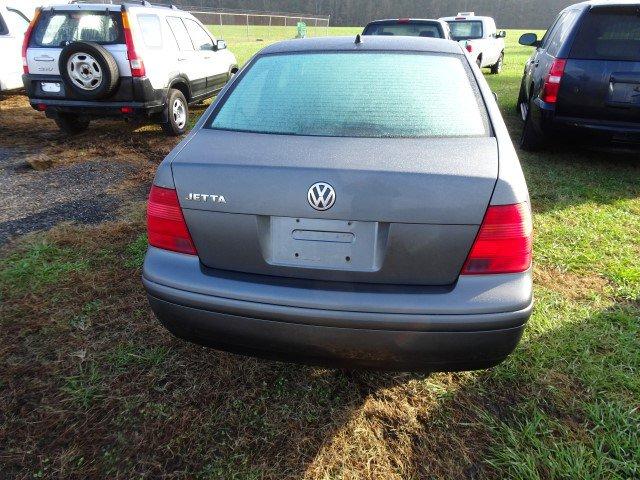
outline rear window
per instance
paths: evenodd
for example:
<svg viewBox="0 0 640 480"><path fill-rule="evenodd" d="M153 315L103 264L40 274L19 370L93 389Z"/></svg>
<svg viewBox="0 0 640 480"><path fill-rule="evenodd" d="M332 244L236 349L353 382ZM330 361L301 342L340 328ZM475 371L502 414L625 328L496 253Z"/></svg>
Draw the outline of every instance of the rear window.
<svg viewBox="0 0 640 480"><path fill-rule="evenodd" d="M43 13L38 22L30 41L30 46L47 47L62 47L69 43L76 41L84 41L95 42L99 44L107 44L124 43L121 24L121 15L115 12L73 11L53 11Z"/></svg>
<svg viewBox="0 0 640 480"><path fill-rule="evenodd" d="M488 135L488 119L475 79L461 56L412 53L386 53L379 52L345 53L306 53L267 55L258 58L243 75L239 82L217 109L210 126L215 129L277 134L347 137L463 137Z"/></svg>
<svg viewBox="0 0 640 480"><path fill-rule="evenodd" d="M483 28L482 21L473 20L475 21L451 21L447 22L450 28L452 39L459 40L477 39L483 37Z"/></svg>
<svg viewBox="0 0 640 480"><path fill-rule="evenodd" d="M377 23L368 25L363 32L364 35L376 35L399 36L414 36L438 38L443 38L443 35L438 24L423 22L408 22L404 23L394 22L387 22L383 23Z"/></svg>
<svg viewBox="0 0 640 480"><path fill-rule="evenodd" d="M640 12L637 7L627 8L609 8L599 8L591 10L584 19L574 42L571 52L571 58L582 59L640 61Z"/></svg>

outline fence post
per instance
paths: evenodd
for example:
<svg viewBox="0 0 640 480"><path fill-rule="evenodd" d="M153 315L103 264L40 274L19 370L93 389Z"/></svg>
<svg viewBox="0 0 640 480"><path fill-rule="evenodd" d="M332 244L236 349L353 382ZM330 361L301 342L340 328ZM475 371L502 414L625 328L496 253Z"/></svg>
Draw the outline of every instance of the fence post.
<svg viewBox="0 0 640 480"><path fill-rule="evenodd" d="M269 26L268 31L270 38L272 35L272 17L273 16L269 15Z"/></svg>
<svg viewBox="0 0 640 480"><path fill-rule="evenodd" d="M327 19L326 34L327 37L329 34L330 14Z"/></svg>
<svg viewBox="0 0 640 480"><path fill-rule="evenodd" d="M249 14L246 14L246 31L247 39L249 36Z"/></svg>

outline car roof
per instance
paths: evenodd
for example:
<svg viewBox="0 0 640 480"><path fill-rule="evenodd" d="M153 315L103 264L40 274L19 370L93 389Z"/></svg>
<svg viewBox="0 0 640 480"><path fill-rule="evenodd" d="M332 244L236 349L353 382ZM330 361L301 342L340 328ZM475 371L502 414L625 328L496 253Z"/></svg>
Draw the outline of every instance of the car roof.
<svg viewBox="0 0 640 480"><path fill-rule="evenodd" d="M356 36L324 37L297 39L282 41L265 47L259 54L267 54L297 52L357 51L392 51L425 52L453 54L463 54L462 49L458 43L450 40L420 37L400 36L361 36L361 43L356 44Z"/></svg>
<svg viewBox="0 0 640 480"><path fill-rule="evenodd" d="M371 21L367 25L379 23L394 22L402 23L419 22L428 22L439 23L443 21L437 19L417 18L391 18L389 19L380 19Z"/></svg>
<svg viewBox="0 0 640 480"><path fill-rule="evenodd" d="M494 20L493 17L483 16L478 16L472 15L474 16L459 16L443 17L439 19L445 21L447 22L450 21L483 21Z"/></svg>
<svg viewBox="0 0 640 480"><path fill-rule="evenodd" d="M148 9L179 12L187 13L173 6L163 5L157 5L148 3L123 1L121 2L111 3L107 4L103 3L71 3L47 5L43 7L43 10L74 11L72 10L97 10L120 11L123 5L128 8L135 8Z"/></svg>

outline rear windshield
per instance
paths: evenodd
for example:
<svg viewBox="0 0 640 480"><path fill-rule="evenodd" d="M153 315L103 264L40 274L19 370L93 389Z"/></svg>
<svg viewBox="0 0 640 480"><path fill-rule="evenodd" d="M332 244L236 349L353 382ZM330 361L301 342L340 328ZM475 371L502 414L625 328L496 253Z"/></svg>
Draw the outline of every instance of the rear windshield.
<svg viewBox="0 0 640 480"><path fill-rule="evenodd" d="M483 37L483 28L482 21L447 21L450 28L452 39L459 40L477 39Z"/></svg>
<svg viewBox="0 0 640 480"><path fill-rule="evenodd" d="M402 23L396 22L378 22L380 23L369 24L362 34L367 35L407 36L414 36L438 38L444 38L443 34L439 25L434 22L406 22Z"/></svg>
<svg viewBox="0 0 640 480"><path fill-rule="evenodd" d="M82 41L95 42L101 44L107 44L124 43L121 24L121 15L116 12L72 11L53 11L43 13L35 28L34 33L31 37L30 45L41 47L62 47L74 41Z"/></svg>
<svg viewBox="0 0 640 480"><path fill-rule="evenodd" d="M452 55L374 52L343 53L306 53L267 55L258 58L245 73L217 110L210 126L216 129L278 134L347 137L463 137L488 135L488 123L486 111L481 99L477 84L462 56Z"/></svg>
<svg viewBox="0 0 640 480"><path fill-rule="evenodd" d="M575 40L571 52L571 58L583 59L640 61L640 13L637 7L609 7L594 9L590 11L583 21Z"/></svg>

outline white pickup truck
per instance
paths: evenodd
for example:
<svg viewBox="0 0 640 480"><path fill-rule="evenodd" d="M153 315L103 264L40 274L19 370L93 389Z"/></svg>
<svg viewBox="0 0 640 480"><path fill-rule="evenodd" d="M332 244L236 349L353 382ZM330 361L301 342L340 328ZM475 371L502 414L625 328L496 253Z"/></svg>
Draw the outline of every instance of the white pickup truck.
<svg viewBox="0 0 640 480"><path fill-rule="evenodd" d="M29 24L30 19L29 15L34 13L32 8L30 13L28 9L20 8L17 1L10 3L0 0L0 91L11 90L22 88L22 75L23 71L21 54L21 50L24 34Z"/></svg>
<svg viewBox="0 0 640 480"><path fill-rule="evenodd" d="M451 33L452 39L457 41L462 44L473 58L475 58L477 65L481 68L487 67L491 69L491 73L496 74L500 73L503 65L506 33L504 30L498 31L494 19L490 17L482 16L476 16L474 12L460 12L456 17L444 17L440 19L448 23Z"/></svg>

